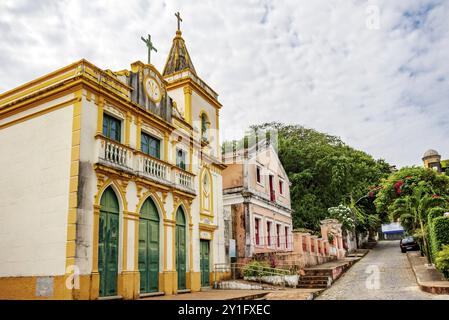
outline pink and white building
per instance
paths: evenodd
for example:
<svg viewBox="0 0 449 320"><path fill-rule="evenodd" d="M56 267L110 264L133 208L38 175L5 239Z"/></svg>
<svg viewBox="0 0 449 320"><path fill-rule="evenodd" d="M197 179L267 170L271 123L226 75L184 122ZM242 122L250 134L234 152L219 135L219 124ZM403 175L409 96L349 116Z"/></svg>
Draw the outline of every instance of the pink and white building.
<svg viewBox="0 0 449 320"><path fill-rule="evenodd" d="M293 250L292 224L290 194L290 183L288 178L275 150L272 145L267 145L265 140L246 149L225 153L223 160L227 167L223 172L223 199L224 215L228 223L226 229L226 238L235 240L235 250L237 261L242 262L247 260L257 253L278 252L288 252ZM226 242L227 254L229 258L229 246Z"/></svg>

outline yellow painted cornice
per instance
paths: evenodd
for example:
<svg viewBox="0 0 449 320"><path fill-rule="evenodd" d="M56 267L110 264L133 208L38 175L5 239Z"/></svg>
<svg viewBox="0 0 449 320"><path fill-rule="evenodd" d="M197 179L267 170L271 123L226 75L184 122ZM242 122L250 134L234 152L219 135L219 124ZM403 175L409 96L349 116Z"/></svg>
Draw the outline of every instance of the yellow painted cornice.
<svg viewBox="0 0 449 320"><path fill-rule="evenodd" d="M189 199L193 199L196 198L196 194L191 194L177 189L173 189L172 191L174 195L176 195L181 198ZM191 174L193 173L188 173Z"/></svg>
<svg viewBox="0 0 449 320"><path fill-rule="evenodd" d="M199 230L202 231L202 230L205 231L214 231L219 228L218 227L217 225L213 225L205 224L200 222L199 225Z"/></svg>
<svg viewBox="0 0 449 320"><path fill-rule="evenodd" d="M45 75L12 89L0 94L0 105L4 103L3 100L13 95L19 91L32 87L49 79L60 75L65 73L74 68L85 60L83 59L81 60L73 63L67 66L63 67Z"/></svg>
<svg viewBox="0 0 449 320"><path fill-rule="evenodd" d="M192 79L190 78L183 78L169 83L166 88L167 88L167 91L171 90L190 85L195 91L195 92L201 96L216 108L221 110L222 104L215 99L216 98L212 96L208 93Z"/></svg>

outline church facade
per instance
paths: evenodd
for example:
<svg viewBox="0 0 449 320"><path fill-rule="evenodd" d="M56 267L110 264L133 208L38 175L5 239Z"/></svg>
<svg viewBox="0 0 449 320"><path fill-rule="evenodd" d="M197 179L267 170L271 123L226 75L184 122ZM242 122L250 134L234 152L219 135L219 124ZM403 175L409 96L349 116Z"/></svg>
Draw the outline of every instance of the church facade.
<svg viewBox="0 0 449 320"><path fill-rule="evenodd" d="M138 61L131 64L131 68L116 72L101 69L86 60L79 61L0 95L0 193L0 298L33 299L131 299L158 294L174 294L210 286L215 278L214 265L225 263L222 197L222 172L225 167L220 160L219 121L220 104L217 93L198 77L179 28L162 74L151 64Z"/></svg>

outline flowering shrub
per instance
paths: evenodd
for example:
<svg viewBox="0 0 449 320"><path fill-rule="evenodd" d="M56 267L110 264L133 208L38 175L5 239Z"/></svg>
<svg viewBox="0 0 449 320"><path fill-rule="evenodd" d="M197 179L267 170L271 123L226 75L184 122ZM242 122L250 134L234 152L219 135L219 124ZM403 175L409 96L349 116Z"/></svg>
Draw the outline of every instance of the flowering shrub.
<svg viewBox="0 0 449 320"><path fill-rule="evenodd" d="M349 230L354 228L355 226L355 221L353 217L353 214L350 208L343 205L339 205L338 207L332 207L328 208L328 211L330 218L336 219L340 222L342 223L343 228Z"/></svg>
<svg viewBox="0 0 449 320"><path fill-rule="evenodd" d="M404 183L402 180L398 180L394 185L394 189L395 189L397 195L400 195L401 193L402 185L403 187Z"/></svg>
<svg viewBox="0 0 449 320"><path fill-rule="evenodd" d="M382 189L384 187L380 186L372 186L369 188L368 197L371 198L375 198L376 195L378 191Z"/></svg>
<svg viewBox="0 0 449 320"><path fill-rule="evenodd" d="M449 279L449 245L443 245L442 250L437 253L436 256L435 264L438 269L442 272L446 279Z"/></svg>

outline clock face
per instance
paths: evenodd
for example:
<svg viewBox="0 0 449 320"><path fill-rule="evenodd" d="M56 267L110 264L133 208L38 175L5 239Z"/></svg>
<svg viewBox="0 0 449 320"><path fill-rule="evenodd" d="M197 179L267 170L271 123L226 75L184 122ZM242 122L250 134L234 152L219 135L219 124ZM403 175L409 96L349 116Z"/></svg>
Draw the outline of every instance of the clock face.
<svg viewBox="0 0 449 320"><path fill-rule="evenodd" d="M162 96L162 93L159 85L157 81L152 77L146 77L144 81L144 87L147 95L149 99L150 99L154 102L157 103L161 100Z"/></svg>

